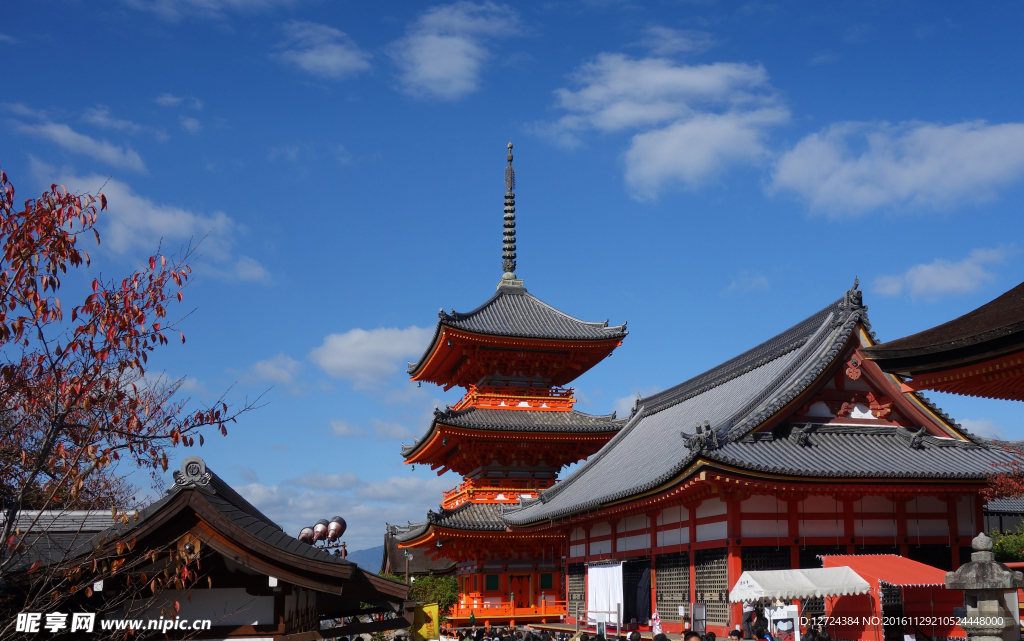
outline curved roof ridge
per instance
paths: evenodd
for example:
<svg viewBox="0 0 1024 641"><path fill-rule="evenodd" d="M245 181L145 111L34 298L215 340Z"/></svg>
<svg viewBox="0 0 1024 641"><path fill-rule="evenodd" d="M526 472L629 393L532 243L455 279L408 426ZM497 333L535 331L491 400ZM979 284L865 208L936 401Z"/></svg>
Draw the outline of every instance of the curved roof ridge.
<svg viewBox="0 0 1024 641"><path fill-rule="evenodd" d="M824 322L830 316L844 309L845 297L834 302L818 312L791 327L733 358L725 362L672 387L643 399L644 404L650 406L648 414L656 413L723 384L737 377L754 370L802 346L821 329Z"/></svg>

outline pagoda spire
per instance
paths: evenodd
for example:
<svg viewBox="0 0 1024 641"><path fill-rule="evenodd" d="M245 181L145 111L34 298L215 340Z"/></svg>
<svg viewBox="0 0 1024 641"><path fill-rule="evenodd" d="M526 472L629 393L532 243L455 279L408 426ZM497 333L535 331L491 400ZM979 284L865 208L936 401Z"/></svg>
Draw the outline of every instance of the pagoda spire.
<svg viewBox="0 0 1024 641"><path fill-rule="evenodd" d="M503 265L503 276L497 287L508 286L521 287L523 283L522 279L517 279L515 274L516 264L515 199L515 171L512 165L513 157L512 150L513 146L511 138L507 146L508 150L507 160L508 165L505 171L505 186L506 190L504 208Z"/></svg>

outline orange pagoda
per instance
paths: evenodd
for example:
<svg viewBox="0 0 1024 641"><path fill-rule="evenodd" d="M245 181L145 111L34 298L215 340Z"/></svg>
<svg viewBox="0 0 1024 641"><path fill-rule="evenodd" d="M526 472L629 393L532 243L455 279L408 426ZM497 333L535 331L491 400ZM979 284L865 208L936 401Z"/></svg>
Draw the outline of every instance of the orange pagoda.
<svg viewBox="0 0 1024 641"><path fill-rule="evenodd" d="M461 595L451 617L455 626L556 621L566 614L564 577L565 537L557 533L542 534L507 531L501 517L504 506L535 497L555 485L560 470L597 452L626 423L612 415L596 416L576 411L571 382L612 353L627 334L625 324L610 327L608 322L585 322L565 314L531 295L516 276L514 169L510 141L505 180L503 275L493 296L469 313L441 312L433 339L420 360L408 368L412 381L434 383L447 390L458 385L467 391L455 406L436 411L428 431L413 444L401 450L407 464L428 465L440 474L450 469L463 477L462 483L444 494L438 512L429 511L425 522L388 528L400 548L435 561L454 561Z"/></svg>

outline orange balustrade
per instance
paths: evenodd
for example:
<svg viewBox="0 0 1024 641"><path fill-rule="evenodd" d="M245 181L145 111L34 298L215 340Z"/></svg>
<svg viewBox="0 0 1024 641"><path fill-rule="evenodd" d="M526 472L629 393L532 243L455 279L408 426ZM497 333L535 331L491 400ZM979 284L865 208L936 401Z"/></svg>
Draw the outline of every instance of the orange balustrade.
<svg viewBox="0 0 1024 641"><path fill-rule="evenodd" d="M479 624L516 619L539 619L544 622L557 619L567 614L567 601L562 601L537 599L537 604L529 607L516 607L514 602L506 601L484 603L482 599L477 599L476 605L473 598L466 596L465 603L461 599L453 609L450 619L469 619L471 613Z"/></svg>
<svg viewBox="0 0 1024 641"><path fill-rule="evenodd" d="M577 400L573 398L573 388L534 388L503 386L482 386L470 385L466 394L452 409L459 410L469 407L485 409L525 410L538 411L569 411Z"/></svg>
<svg viewBox="0 0 1024 641"><path fill-rule="evenodd" d="M484 503L510 503L518 501L521 495L531 498L535 498L540 491L551 487L557 482L553 479L468 479L457 487L443 493L441 506L446 509L451 509L468 501Z"/></svg>

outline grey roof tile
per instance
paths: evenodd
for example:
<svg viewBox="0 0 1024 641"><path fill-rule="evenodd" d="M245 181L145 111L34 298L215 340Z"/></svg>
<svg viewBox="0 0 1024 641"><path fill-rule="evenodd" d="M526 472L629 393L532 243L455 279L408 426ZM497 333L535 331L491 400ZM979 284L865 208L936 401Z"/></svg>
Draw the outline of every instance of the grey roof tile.
<svg viewBox="0 0 1024 641"><path fill-rule="evenodd" d="M1024 497L1007 497L988 501L984 508L985 512L1003 513L1024 514Z"/></svg>
<svg viewBox="0 0 1024 641"><path fill-rule="evenodd" d="M434 338L420 362L430 354L443 326L447 326L470 332L498 336L563 340L602 340L622 338L627 335L626 324L610 327L607 322L588 322L570 316L534 297L524 287L499 287L494 295L479 307L467 313L448 313L441 311ZM416 371L418 364L410 364L409 373Z"/></svg>
<svg viewBox="0 0 1024 641"><path fill-rule="evenodd" d="M977 478L991 472L993 462L1005 459L1005 452L966 441L961 447L950 447L931 437L921 439L924 445L912 448L905 430L887 429L888 433L824 429L810 438L814 446L798 447L795 440L752 440L746 436L811 385L839 354L858 322L870 329L865 308L860 304L859 292L848 292L846 296L800 323L739 356L666 391L641 399L629 422L603 448L558 485L515 507L506 507L503 519L512 525L522 525L588 510L659 487L679 474L699 456L749 469L808 476L837 476ZM693 436L695 423L707 421L714 427L718 446L692 452L680 432Z"/></svg>
<svg viewBox="0 0 1024 641"><path fill-rule="evenodd" d="M410 525L407 531L394 535L399 542L409 541L425 533L430 525L460 530L481 531L505 531L507 526L502 519L502 505L497 503L478 503L468 502L450 510L442 508L440 512L428 511L427 519L424 523Z"/></svg>

